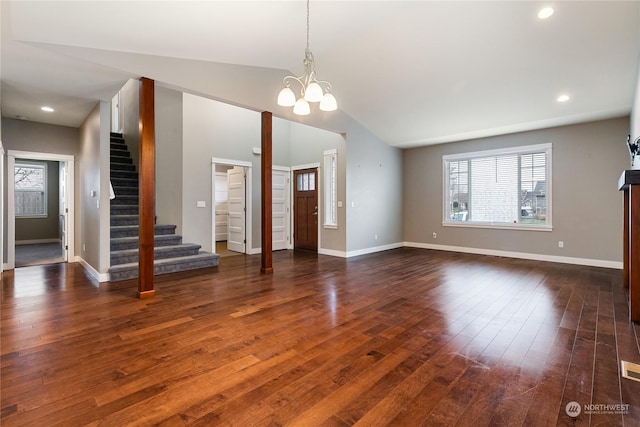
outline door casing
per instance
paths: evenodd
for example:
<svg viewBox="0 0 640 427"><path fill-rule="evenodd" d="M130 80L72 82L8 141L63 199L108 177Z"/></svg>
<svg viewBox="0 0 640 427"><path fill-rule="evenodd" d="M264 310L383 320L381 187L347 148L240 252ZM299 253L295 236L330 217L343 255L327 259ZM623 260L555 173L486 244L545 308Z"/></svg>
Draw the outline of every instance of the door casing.
<svg viewBox="0 0 640 427"><path fill-rule="evenodd" d="M9 171L14 171L16 158L33 160L52 161L62 162L66 163L65 167L68 172L66 183L67 206L69 213L67 220L68 226L67 262L76 262L74 245L75 239L75 222L74 218L75 208L75 161L74 156L58 154L33 152L13 150L7 150L7 160L7 261L5 269L15 269L15 183L14 174Z"/></svg>
<svg viewBox="0 0 640 427"><path fill-rule="evenodd" d="M319 242L318 236L320 211L319 208L318 189L319 185L318 180L318 168L295 169L293 176L292 185L294 197L294 222L293 226L294 234L294 248L314 251L318 252ZM314 175L314 185L312 190L298 190L297 177L306 174Z"/></svg>

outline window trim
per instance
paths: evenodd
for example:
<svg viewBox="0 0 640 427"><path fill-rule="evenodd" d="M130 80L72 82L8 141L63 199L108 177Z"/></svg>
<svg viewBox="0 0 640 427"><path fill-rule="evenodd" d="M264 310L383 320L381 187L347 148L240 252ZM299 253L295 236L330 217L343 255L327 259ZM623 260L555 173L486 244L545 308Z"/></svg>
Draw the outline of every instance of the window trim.
<svg viewBox="0 0 640 427"><path fill-rule="evenodd" d="M43 169L43 197L44 201L43 212L42 214L33 214L23 215L15 213L15 218L24 219L43 219L49 217L48 212L48 164L45 162L21 161L17 160L14 164L14 175L15 177L15 169L19 167L25 167ZM14 178L14 205L16 202L16 195L24 190L15 189L16 183Z"/></svg>
<svg viewBox="0 0 640 427"><path fill-rule="evenodd" d="M323 213L323 227L327 229L338 229L338 215L337 202L338 184L337 180L338 176L338 169L337 148L323 151L323 202L324 206ZM331 161L335 161L335 168L331 169L327 165ZM336 213L333 221L329 221L333 215L332 212ZM331 183L335 183L335 188L332 187Z"/></svg>
<svg viewBox="0 0 640 427"><path fill-rule="evenodd" d="M442 225L448 227L456 227L532 231L553 231L552 220L552 186L552 142L548 143L494 149L464 153L451 154L442 156L442 199L441 203L442 211ZM509 223L452 221L447 218L448 180L448 175L447 162L462 160L470 160L480 158L505 155L517 155L533 153L545 152L546 156L546 176L547 184L546 188L547 202L547 224L524 224L520 223L514 224Z"/></svg>

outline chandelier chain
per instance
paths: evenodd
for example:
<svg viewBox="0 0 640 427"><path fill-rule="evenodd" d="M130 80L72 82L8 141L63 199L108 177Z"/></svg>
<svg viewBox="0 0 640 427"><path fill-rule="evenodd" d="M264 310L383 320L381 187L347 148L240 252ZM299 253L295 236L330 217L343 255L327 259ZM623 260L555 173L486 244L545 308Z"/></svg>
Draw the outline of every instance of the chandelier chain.
<svg viewBox="0 0 640 427"><path fill-rule="evenodd" d="M310 13L309 8L310 8L309 4L310 0L307 0L307 24L306 43L306 49L308 52L309 48L309 39L310 29L309 31L310 25Z"/></svg>

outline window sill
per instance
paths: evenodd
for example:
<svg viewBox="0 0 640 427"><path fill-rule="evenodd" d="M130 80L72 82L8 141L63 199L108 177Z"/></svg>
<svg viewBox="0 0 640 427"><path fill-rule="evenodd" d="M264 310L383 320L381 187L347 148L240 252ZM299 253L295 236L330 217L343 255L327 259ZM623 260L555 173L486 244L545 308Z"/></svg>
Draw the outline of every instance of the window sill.
<svg viewBox="0 0 640 427"><path fill-rule="evenodd" d="M520 231L537 231L548 232L553 231L553 227L550 225L533 225L517 224L513 225L505 224L479 223L473 223L465 222L463 223L443 222L442 225L448 227L478 228L487 229L517 230Z"/></svg>
<svg viewBox="0 0 640 427"><path fill-rule="evenodd" d="M335 225L325 224L324 223L323 228L328 229L338 229L338 225Z"/></svg>

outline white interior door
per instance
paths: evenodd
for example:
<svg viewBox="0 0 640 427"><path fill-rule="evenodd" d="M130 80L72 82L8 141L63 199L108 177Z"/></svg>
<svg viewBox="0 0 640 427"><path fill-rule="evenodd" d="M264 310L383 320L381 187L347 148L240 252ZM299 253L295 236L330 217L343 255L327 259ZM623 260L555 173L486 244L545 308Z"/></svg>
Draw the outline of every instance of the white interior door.
<svg viewBox="0 0 640 427"><path fill-rule="evenodd" d="M228 200L227 249L233 251L245 253L245 240L246 226L245 219L246 213L245 190L245 172L244 167L237 166L227 171L228 193Z"/></svg>
<svg viewBox="0 0 640 427"><path fill-rule="evenodd" d="M216 172L215 179L215 223L216 241L223 241L227 240L228 234L228 181L227 174Z"/></svg>
<svg viewBox="0 0 640 427"><path fill-rule="evenodd" d="M68 251L69 247L68 243L69 235L68 237L69 221L69 210L67 192L68 175L66 162L59 162L59 226L63 257L64 261L68 261Z"/></svg>
<svg viewBox="0 0 640 427"><path fill-rule="evenodd" d="M272 250L282 250L288 248L289 232L288 197L289 191L288 187L289 177L289 171L273 170L272 173Z"/></svg>

